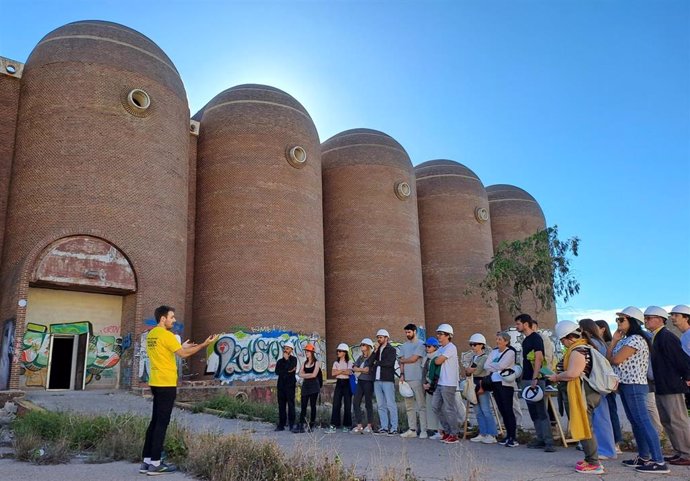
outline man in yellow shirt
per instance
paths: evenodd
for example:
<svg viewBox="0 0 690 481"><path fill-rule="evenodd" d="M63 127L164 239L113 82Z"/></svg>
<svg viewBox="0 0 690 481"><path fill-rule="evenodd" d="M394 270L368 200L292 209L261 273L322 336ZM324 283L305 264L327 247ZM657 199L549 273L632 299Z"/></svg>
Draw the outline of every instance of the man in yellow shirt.
<svg viewBox="0 0 690 481"><path fill-rule="evenodd" d="M167 429L176 397L177 375L176 355L182 358L191 356L206 347L217 339L217 335L211 335L202 344L196 344L187 340L182 345L171 331L175 322L175 311L172 307L164 305L155 309L155 318L159 323L150 331L147 337L147 354L150 362L151 370L149 384L153 397L153 405L152 418L147 430L143 453L143 461L138 472L150 475L156 475L170 473L176 470L175 466L161 462L161 453Z"/></svg>

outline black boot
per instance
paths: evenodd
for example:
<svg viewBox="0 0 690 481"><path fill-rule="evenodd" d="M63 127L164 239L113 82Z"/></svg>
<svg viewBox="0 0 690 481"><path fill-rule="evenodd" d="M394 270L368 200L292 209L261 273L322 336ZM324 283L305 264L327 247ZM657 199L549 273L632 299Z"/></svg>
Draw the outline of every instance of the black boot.
<svg viewBox="0 0 690 481"><path fill-rule="evenodd" d="M302 424L298 424L292 429L292 433L297 433L295 434L302 433L306 433Z"/></svg>

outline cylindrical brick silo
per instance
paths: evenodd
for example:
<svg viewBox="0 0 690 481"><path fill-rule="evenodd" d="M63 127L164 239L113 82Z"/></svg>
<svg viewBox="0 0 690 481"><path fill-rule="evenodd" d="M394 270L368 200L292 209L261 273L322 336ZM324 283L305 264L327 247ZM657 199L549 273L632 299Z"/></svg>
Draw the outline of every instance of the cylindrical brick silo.
<svg viewBox="0 0 690 481"><path fill-rule="evenodd" d="M272 87L260 85L240 85L224 91L211 100L195 118L201 121L198 140L196 241L194 295L194 337L200 339L210 334L271 329L286 330L309 335L325 336L323 270L323 235L320 142L313 121L303 106L287 93Z"/></svg>
<svg viewBox="0 0 690 481"><path fill-rule="evenodd" d="M121 335L137 336L145 330L144 319L153 317L153 309L162 303L176 305L180 319L184 317L187 211L189 115L185 90L175 66L162 50L144 35L119 24L97 21L80 21L63 26L46 35L34 49L25 65L22 80L2 272L3 317L17 314L17 339L22 337L24 312L18 298L27 288L29 254L64 236L86 234L101 238L125 253L137 277L137 292L124 301ZM85 273L92 279L105 273Z"/></svg>
<svg viewBox="0 0 690 481"><path fill-rule="evenodd" d="M486 276L486 264L491 261L493 251L487 194L481 181L473 171L461 164L451 160L431 160L415 167L418 203L426 322L431 330L441 323L449 323L454 327L457 343L465 350L470 335L476 332L483 333L491 345L500 326L498 308L496 304L488 305L479 293L477 286Z"/></svg>
<svg viewBox="0 0 690 481"><path fill-rule="evenodd" d="M535 198L522 189L511 185L497 184L486 188L489 202L491 225L494 250L503 241L509 242L526 238L546 228L546 221L542 210ZM556 322L556 308L546 311L542 309L528 293L521 301L523 313L527 313L539 321L540 328L552 329ZM502 328L514 327L514 318L519 313L511 313L501 301L503 294L499 291L499 309Z"/></svg>
<svg viewBox="0 0 690 481"><path fill-rule="evenodd" d="M404 340L403 328L408 322L424 326L424 309L416 190L412 165L404 148L387 134L367 129L356 129L340 133L322 144L324 204L324 233L326 288L326 325L328 346L334 346L341 342L356 346L363 337L374 337L378 328L386 328L394 340ZM329 347L329 363L335 353Z"/></svg>

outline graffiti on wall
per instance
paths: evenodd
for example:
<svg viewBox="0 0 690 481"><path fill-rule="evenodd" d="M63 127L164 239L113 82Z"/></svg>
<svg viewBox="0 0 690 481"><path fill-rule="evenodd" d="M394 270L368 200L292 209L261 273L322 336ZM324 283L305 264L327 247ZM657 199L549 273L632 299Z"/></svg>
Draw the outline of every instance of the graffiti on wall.
<svg viewBox="0 0 690 481"><path fill-rule="evenodd" d="M251 381L277 379L275 372L275 367L278 360L282 355L282 348L286 342L291 341L295 346L294 354L298 359L299 367L303 363L306 357L304 347L310 343L314 344L319 361L325 361L325 341L317 334L307 335L276 329L271 331L253 332L238 331L234 333L222 334L216 342L207 348L207 360L206 373L215 375L221 382L229 384L235 381Z"/></svg>
<svg viewBox="0 0 690 481"><path fill-rule="evenodd" d="M16 323L14 317L5 321L2 331L2 336L0 339L0 390L4 390L9 388L10 369L12 364L14 351L14 335Z"/></svg>
<svg viewBox="0 0 690 481"><path fill-rule="evenodd" d="M121 337L111 335L92 335L92 326L90 322L75 322L52 324L48 326L32 323L27 324L19 354L19 361L25 377L25 386L30 387L45 387L47 383L47 369L49 361L50 338L51 334L74 335L90 334L86 363L86 384L106 378L114 378L113 368L119 363L123 350Z"/></svg>

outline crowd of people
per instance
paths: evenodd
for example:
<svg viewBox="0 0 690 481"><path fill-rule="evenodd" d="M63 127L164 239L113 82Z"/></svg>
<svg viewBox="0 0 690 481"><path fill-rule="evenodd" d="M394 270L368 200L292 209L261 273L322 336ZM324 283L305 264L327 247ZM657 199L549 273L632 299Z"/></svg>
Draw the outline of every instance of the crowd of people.
<svg viewBox="0 0 690 481"><path fill-rule="evenodd" d="M690 306L678 305L669 312L653 305L643 311L629 306L616 314L617 329L612 334L607 322L602 320L560 321L554 332L562 348L560 356L552 339L539 329L538 322L526 313L515 317L515 328L523 337L519 351L512 345L509 331L497 332L493 350L482 333L473 333L468 340L470 352L461 362L451 324L441 324L427 340L419 340L417 326L410 324L403 327L406 339L396 350L386 329L378 330L375 342L367 337L360 342L361 354L353 361L348 344L338 344L330 375L336 379L330 424L325 433L346 432L438 440L449 445L460 441L465 412L463 404L457 402L460 380L470 384L468 397L476 416L478 433L470 442L518 447L517 426L521 412L519 394L526 402L536 435L526 447L556 453L552 427L556 413L548 411L547 396L557 392L568 418L571 438L578 440L585 458L576 464L575 471L585 474L603 474L602 459L617 459L623 439L617 401L619 395L634 436L637 452L633 458L622 460L623 464L643 473L669 473L669 465L690 466L690 424L688 398L690 391ZM312 344L305 346L306 360L298 370L293 344L286 343L277 365L279 412L278 430L289 428L296 434L315 429L316 403L324 378ZM399 433L396 384L405 404L408 429ZM300 422L295 422L295 380L302 379ZM670 456L663 456L660 440L663 432L674 451ZM505 437L498 441L499 418L505 427ZM682 333L680 338L666 327L668 320ZM374 418L374 397L378 413L378 427ZM311 417L306 421L307 407Z"/></svg>

